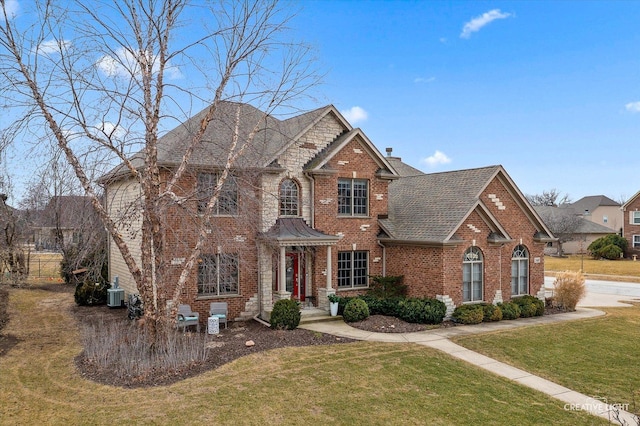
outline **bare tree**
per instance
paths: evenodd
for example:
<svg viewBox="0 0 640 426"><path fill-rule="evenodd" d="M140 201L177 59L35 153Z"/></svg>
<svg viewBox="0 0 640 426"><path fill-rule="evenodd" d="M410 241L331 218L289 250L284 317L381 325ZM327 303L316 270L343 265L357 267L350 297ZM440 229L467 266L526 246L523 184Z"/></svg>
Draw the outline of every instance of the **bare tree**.
<svg viewBox="0 0 640 426"><path fill-rule="evenodd" d="M549 206L558 207L572 202L568 194L561 195L561 192L554 188L549 190L543 190L542 194L525 195L530 203L534 206Z"/></svg>
<svg viewBox="0 0 640 426"><path fill-rule="evenodd" d="M177 0L71 1L36 1L28 14L9 9L6 0L0 0L0 69L7 82L1 93L11 106L22 108L9 132L13 135L37 135L43 139L53 138L71 167L134 279L145 305L146 323L155 326L171 317L166 307L178 305L183 287L192 271L211 228L210 214L215 207L235 162L255 138L268 115L278 111L317 82L307 46L287 40L283 33L290 18L289 9L269 0L259 1L247 0L198 3ZM170 283L165 258L166 242L162 224L169 210L189 202L192 198L181 184L188 176L193 155L221 104L226 100L251 103L265 113L253 117L249 132L240 133L240 113L230 116L227 125L232 130L222 169L198 219L194 219L198 237L190 247L177 283ZM99 191L92 179L98 171L122 163L124 175L138 184L141 197L133 214L141 218L140 258L133 257L131 240L124 238L122 225L111 216L102 204ZM177 166L166 171L158 161L158 142L163 133L185 121L192 113L192 108L206 106L198 126L184 142Z"/></svg>
<svg viewBox="0 0 640 426"><path fill-rule="evenodd" d="M562 245L567 242L573 241L577 238L580 225L584 220L581 216L576 214L571 208L565 208L549 206L536 206L535 208L541 218L556 238L558 238L557 245L557 256L563 255L563 250Z"/></svg>

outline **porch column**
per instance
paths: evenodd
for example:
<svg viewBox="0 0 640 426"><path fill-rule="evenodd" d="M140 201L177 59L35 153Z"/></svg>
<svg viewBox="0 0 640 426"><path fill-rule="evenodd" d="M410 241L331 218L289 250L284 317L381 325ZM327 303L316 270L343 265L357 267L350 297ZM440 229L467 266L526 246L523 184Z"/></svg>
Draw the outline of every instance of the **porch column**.
<svg viewBox="0 0 640 426"><path fill-rule="evenodd" d="M330 245L327 245L326 281L326 285L325 288L318 288L318 295L319 299L317 304L318 308L323 309L326 311L329 311L330 307L329 307L328 294L335 294L336 290L332 288L331 284L332 282L332 265L331 261L332 257L332 250Z"/></svg>
<svg viewBox="0 0 640 426"><path fill-rule="evenodd" d="M286 282L286 247L281 245L280 249L278 274L279 272L278 283L278 292L281 293L285 291L286 287L285 288Z"/></svg>
<svg viewBox="0 0 640 426"><path fill-rule="evenodd" d="M273 298L274 302L280 300L284 299L288 299L291 297L291 293L286 290L286 246L281 246L279 256L278 279L278 289L276 293Z"/></svg>
<svg viewBox="0 0 640 426"><path fill-rule="evenodd" d="M331 284L332 274L332 266L331 262L332 254L331 246L329 245L327 246L327 250L326 279L326 289L328 290L332 288Z"/></svg>

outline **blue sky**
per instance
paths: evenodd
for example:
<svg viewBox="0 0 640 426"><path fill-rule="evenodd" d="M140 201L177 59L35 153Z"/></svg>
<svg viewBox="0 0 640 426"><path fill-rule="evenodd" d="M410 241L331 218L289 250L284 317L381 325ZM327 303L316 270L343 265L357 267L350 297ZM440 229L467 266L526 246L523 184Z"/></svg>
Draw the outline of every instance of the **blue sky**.
<svg viewBox="0 0 640 426"><path fill-rule="evenodd" d="M428 173L502 164L525 195L555 189L575 200L584 196L604 194L616 200L627 199L640 190L640 179L636 178L640 164L640 1L518 1L514 2L470 1L381 1L298 0L292 3L301 9L291 23L294 35L315 47L319 68L327 73L323 84L312 90L318 103L299 105L305 109L333 103L356 127L360 127L383 154L387 146L407 163ZM34 173L28 166L14 169L18 189ZM29 4L12 0L8 4Z"/></svg>
<svg viewBox="0 0 640 426"><path fill-rule="evenodd" d="M502 164L523 192L530 195L554 188L576 200L584 196L604 194L616 200L629 198L640 190L640 103L640 1L529 1L525 2L363 1L320 1L301 1L302 10L292 24L301 38L317 47L319 62L327 72L324 85L318 88L321 103L332 103L383 152L388 146L407 163L427 173Z"/></svg>

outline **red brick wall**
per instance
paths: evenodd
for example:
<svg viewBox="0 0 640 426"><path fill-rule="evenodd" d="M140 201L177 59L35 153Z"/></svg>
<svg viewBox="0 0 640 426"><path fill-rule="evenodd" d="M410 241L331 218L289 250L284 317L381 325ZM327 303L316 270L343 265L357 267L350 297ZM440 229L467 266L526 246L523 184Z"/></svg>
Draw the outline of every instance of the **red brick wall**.
<svg viewBox="0 0 640 426"><path fill-rule="evenodd" d="M462 260L464 252L475 243L483 255L484 301L491 303L494 299L497 290L502 290L502 300L509 300L511 293L511 260L513 249L522 242L529 250L529 293L535 295L544 283L543 243L537 243L532 240L536 230L521 206L500 178L495 178L481 195L481 201L486 205L487 209L514 241L503 245L487 243L487 237L492 230L477 210L471 213L456 231L456 239L460 239L464 242L454 246L432 247L388 246L387 251L387 275L404 275L410 296L433 297L438 294L450 295L456 305L462 304ZM501 209L487 195L494 194L505 208ZM535 258L539 259L539 263L535 263Z"/></svg>
<svg viewBox="0 0 640 426"><path fill-rule="evenodd" d="M319 176L315 177L314 198L314 227L329 235L344 234L343 238L332 248L332 287L337 289L337 260L339 251L352 251L355 243L357 251L369 251L369 275L382 275L382 248L377 244L378 224L378 215L387 214L388 188L388 180L384 180L375 176L375 172L379 169L379 165L371 158L364 146L359 140L353 140L330 160L327 167L338 172L327 176ZM368 216L364 217L359 216L349 217L338 216L337 191L339 178L347 178L366 179L369 183L369 197ZM318 287L326 287L326 276L321 273L326 268L326 248L322 247L316 251L315 268L313 279L315 293ZM363 293L362 291L339 290L340 294L345 296Z"/></svg>
<svg viewBox="0 0 640 426"><path fill-rule="evenodd" d="M239 189L239 216L230 217L220 216L212 216L210 230L202 248L201 254L237 253L239 257L239 295L211 296L199 296L197 286L197 264L192 270L182 291L182 303L190 304L193 310L199 312L203 325L208 317L210 301L226 301L229 306L229 319L236 318L245 309L245 304L258 290L256 235L258 226L256 201L258 197L252 186L256 184L255 177L243 176L249 181L239 180L246 185ZM168 272L167 283L177 283L185 263L197 240L197 224L203 217L197 213L197 202L192 195L189 201L181 206L175 205L169 208L166 214L164 231L167 250L164 256ZM196 183L195 174L186 176L178 185L184 192L178 196L191 195ZM171 295L175 288L174 284L169 290ZM184 262L178 263L183 258Z"/></svg>
<svg viewBox="0 0 640 426"><path fill-rule="evenodd" d="M630 222L630 212L640 210L640 196L638 196L633 200L632 200L623 213L623 237L627 240L628 244L628 248L627 252L628 256L635 255L640 257L640 248L633 248L633 235L640 235L640 225L632 224Z"/></svg>

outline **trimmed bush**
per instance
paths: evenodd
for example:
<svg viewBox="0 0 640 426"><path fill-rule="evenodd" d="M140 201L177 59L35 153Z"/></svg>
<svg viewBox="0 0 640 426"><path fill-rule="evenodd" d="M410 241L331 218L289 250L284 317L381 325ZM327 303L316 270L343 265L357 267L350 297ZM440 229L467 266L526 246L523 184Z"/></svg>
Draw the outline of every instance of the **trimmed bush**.
<svg viewBox="0 0 640 426"><path fill-rule="evenodd" d="M355 298L353 297L340 297L339 301L338 310L338 315L342 315L344 314L344 310L349 301L350 301Z"/></svg>
<svg viewBox="0 0 640 426"><path fill-rule="evenodd" d="M574 311L578 302L585 296L586 292L583 273L579 272L566 271L557 274L554 284L554 300L557 305L558 306L567 310Z"/></svg>
<svg viewBox="0 0 640 426"><path fill-rule="evenodd" d="M498 307L500 307L502 314L502 318L505 320L513 320L519 318L521 313L520 308L516 303L512 302L507 302L505 303L498 303Z"/></svg>
<svg viewBox="0 0 640 426"><path fill-rule="evenodd" d="M77 305L82 306L87 306L102 305L107 303L107 291L110 287L110 284L105 282L100 283L96 283L88 278L75 286L74 299Z"/></svg>
<svg viewBox="0 0 640 426"><path fill-rule="evenodd" d="M484 304L483 307L483 322L493 322L502 320L502 310L498 306L491 304Z"/></svg>
<svg viewBox="0 0 640 426"><path fill-rule="evenodd" d="M411 298L399 302L398 307L398 317L406 322L426 324L437 324L441 323L446 313L446 307L443 302L435 299L427 298L423 299L415 298Z"/></svg>
<svg viewBox="0 0 640 426"><path fill-rule="evenodd" d="M463 305L456 307L452 315L452 319L456 322L463 324L478 324L482 322L484 317L484 310L482 304L470 304L466 305Z"/></svg>
<svg viewBox="0 0 640 426"><path fill-rule="evenodd" d="M525 296L516 297L511 300L515 303L520 307L521 313L520 317L527 317L540 316L544 315L544 311L545 307L544 302L533 296L529 295L523 295Z"/></svg>
<svg viewBox="0 0 640 426"><path fill-rule="evenodd" d="M301 315L299 305L294 299L283 299L278 301L274 304L270 319L271 329L278 329L293 330L299 326Z"/></svg>
<svg viewBox="0 0 640 426"><path fill-rule="evenodd" d="M369 317L369 310L366 302L359 298L352 298L346 305L344 309L343 316L344 321L349 322L354 322L361 321Z"/></svg>

